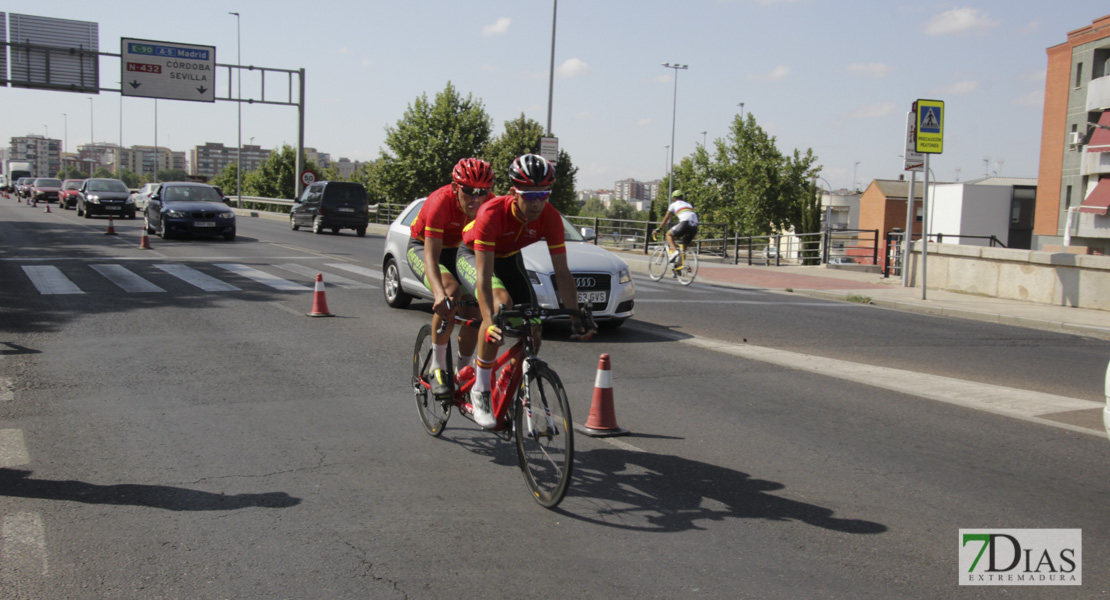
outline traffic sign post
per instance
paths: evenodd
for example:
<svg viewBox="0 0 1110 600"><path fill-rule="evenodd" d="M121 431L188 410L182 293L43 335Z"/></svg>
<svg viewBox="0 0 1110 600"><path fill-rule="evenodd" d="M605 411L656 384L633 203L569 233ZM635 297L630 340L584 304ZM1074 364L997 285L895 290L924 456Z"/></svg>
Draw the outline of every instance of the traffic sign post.
<svg viewBox="0 0 1110 600"><path fill-rule="evenodd" d="M915 103L916 123L916 151L925 154L942 153L943 147L944 102L935 100L919 100Z"/></svg>
<svg viewBox="0 0 1110 600"><path fill-rule="evenodd" d="M306 170L301 173L301 181L304 186L307 187L313 184L316 180L316 175L312 170Z"/></svg>
<svg viewBox="0 0 1110 600"><path fill-rule="evenodd" d="M540 150L539 154L553 164L557 162L558 156L558 138L552 137L541 137L540 144Z"/></svg>
<svg viewBox="0 0 1110 600"><path fill-rule="evenodd" d="M125 38L121 38L121 94L126 96L207 102L215 102L215 47Z"/></svg>

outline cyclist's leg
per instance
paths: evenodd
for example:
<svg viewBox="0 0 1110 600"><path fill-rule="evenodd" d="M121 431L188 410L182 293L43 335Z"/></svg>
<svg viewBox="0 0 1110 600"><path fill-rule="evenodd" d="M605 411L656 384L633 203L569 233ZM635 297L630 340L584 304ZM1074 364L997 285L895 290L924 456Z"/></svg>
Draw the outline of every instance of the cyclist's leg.
<svg viewBox="0 0 1110 600"><path fill-rule="evenodd" d="M476 376L475 385L472 391L472 400L475 392L482 393L487 393L491 390L492 370L500 344L492 342L487 340L483 330L479 329L477 333L477 358L475 366ZM457 262L457 274L465 292L477 297L477 258L473 250L462 246L458 251ZM491 279L493 298L494 310L502 304L512 307L512 299L498 275L495 261L494 272Z"/></svg>
<svg viewBox="0 0 1110 600"><path fill-rule="evenodd" d="M433 313L431 326L433 351L433 362L429 373L434 374L433 391L437 396L448 396L453 390L453 376L450 356L450 338L454 320L453 313L443 317L437 313ZM411 238L406 251L407 262L414 275L418 277L429 290L431 289L424 257L424 242ZM447 271L442 261L454 259L454 249L442 249L440 256L441 261L440 268L441 274ZM441 275L441 280L449 297L453 297L451 290L446 287L450 276L449 271L447 275ZM444 332L438 331L445 325Z"/></svg>

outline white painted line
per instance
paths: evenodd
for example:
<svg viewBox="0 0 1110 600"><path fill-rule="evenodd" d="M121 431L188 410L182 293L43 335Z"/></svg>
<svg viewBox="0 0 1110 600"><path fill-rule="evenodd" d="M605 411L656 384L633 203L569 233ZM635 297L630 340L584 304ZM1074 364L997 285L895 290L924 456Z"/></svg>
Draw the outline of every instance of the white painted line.
<svg viewBox="0 0 1110 600"><path fill-rule="evenodd" d="M355 265L344 263L328 263L324 265L326 266L341 269L363 275L379 281L383 279L381 271L371 269Z"/></svg>
<svg viewBox="0 0 1110 600"><path fill-rule="evenodd" d="M3 516L0 526L0 570L12 590L27 589L49 574L45 536L45 529L41 515L35 512L21 512Z"/></svg>
<svg viewBox="0 0 1110 600"><path fill-rule="evenodd" d="M212 292L235 291L240 291L240 288L222 281L183 264L170 263L168 264L157 264L153 266L198 288L204 291Z"/></svg>
<svg viewBox="0 0 1110 600"><path fill-rule="evenodd" d="M0 468L7 468L29 464L30 460L28 452L25 445L23 433L21 429L0 429Z"/></svg>
<svg viewBox="0 0 1110 600"><path fill-rule="evenodd" d="M284 291L314 291L314 288L309 287L291 282L262 271L240 264L234 264L220 263L215 266L250 279L268 286L274 289Z"/></svg>
<svg viewBox="0 0 1110 600"><path fill-rule="evenodd" d="M84 292L65 276L56 266L31 266L23 265L22 269L40 293L44 295L67 294L83 294Z"/></svg>
<svg viewBox="0 0 1110 600"><path fill-rule="evenodd" d="M93 264L91 268L125 291L131 293L152 293L165 292L165 290L123 267L121 265L109 264Z"/></svg>
<svg viewBox="0 0 1110 600"><path fill-rule="evenodd" d="M378 286L357 281L340 276L328 273L323 273L323 280L326 285L336 285L350 289L374 289ZM316 275L322 272L318 270L305 266L291 263L287 264L274 265L280 268L305 276L311 279L314 284Z"/></svg>
<svg viewBox="0 0 1110 600"><path fill-rule="evenodd" d="M637 328L643 331L671 339L687 345L718 352L750 360L764 362L787 368L854 382L896 392L1068 430L1103 437L1105 432L1057 422L1040 417L1052 413L1099 408L1103 403L940 376L816 356L747 344L739 344L699 337L688 337L670 332Z"/></svg>
<svg viewBox="0 0 1110 600"><path fill-rule="evenodd" d="M683 298L664 299L660 298L643 298L637 297L635 301L637 304L650 303L674 303L727 305L731 304L754 305L795 306L838 308L850 308L862 305L852 303L836 302L829 302L817 300L805 302L792 301L784 302L765 300L760 301L754 300L695 300Z"/></svg>

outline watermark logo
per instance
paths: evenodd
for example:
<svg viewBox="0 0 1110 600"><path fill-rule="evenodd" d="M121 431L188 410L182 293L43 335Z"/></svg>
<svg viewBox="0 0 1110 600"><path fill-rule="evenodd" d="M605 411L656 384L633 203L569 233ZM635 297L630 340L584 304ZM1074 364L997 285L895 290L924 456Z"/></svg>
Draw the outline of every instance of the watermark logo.
<svg viewBox="0 0 1110 600"><path fill-rule="evenodd" d="M959 585L1082 585L1082 529L959 529Z"/></svg>

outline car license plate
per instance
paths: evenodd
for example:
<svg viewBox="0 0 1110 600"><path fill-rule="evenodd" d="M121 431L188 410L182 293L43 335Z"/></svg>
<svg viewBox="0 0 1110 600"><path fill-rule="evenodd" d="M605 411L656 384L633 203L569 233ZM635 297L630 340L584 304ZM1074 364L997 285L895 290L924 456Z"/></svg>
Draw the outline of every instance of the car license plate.
<svg viewBox="0 0 1110 600"><path fill-rule="evenodd" d="M107 210L112 211L116 211L121 210L122 207L118 206L114 206L108 205L104 207L106 211Z"/></svg>
<svg viewBox="0 0 1110 600"><path fill-rule="evenodd" d="M351 213L355 212L355 208L341 207L338 210L338 212L349 213Z"/></svg>
<svg viewBox="0 0 1110 600"><path fill-rule="evenodd" d="M215 227L217 223L210 221L197 221L193 223L195 227Z"/></svg>
<svg viewBox="0 0 1110 600"><path fill-rule="evenodd" d="M603 291L597 291L593 292L578 292L578 303L602 303L607 302L607 292Z"/></svg>

